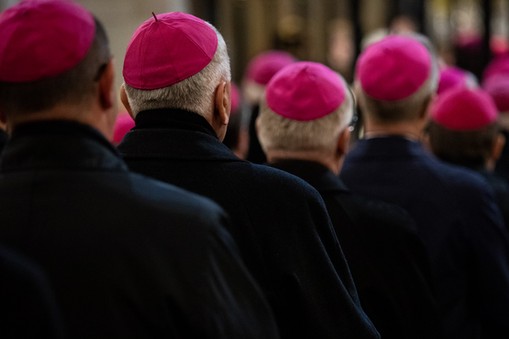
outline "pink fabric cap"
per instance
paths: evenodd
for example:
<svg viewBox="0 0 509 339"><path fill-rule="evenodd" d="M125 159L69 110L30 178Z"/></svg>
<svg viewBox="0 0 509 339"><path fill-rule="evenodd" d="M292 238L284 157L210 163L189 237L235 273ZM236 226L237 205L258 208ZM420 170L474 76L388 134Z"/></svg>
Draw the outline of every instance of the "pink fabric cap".
<svg viewBox="0 0 509 339"><path fill-rule="evenodd" d="M483 89L491 96L494 101L499 113L509 113L509 74L500 74L502 75L492 76L486 80L483 84Z"/></svg>
<svg viewBox="0 0 509 339"><path fill-rule="evenodd" d="M507 55L502 55L492 60L486 67L483 73L483 83L487 81L488 81L489 78L503 74L503 75L508 76L509 74L509 56Z"/></svg>
<svg viewBox="0 0 509 339"><path fill-rule="evenodd" d="M25 0L9 8L0 14L0 81L15 83L31 82L59 75L71 69L84 59L92 44L95 33L95 23L92 14L80 6L70 1L60 0Z"/></svg>
<svg viewBox="0 0 509 339"><path fill-rule="evenodd" d="M378 42L374 43L368 47L360 56L356 66L356 78L359 80L363 90L367 95L377 100L390 101L395 101L404 99L417 92L430 76L432 68L432 61L431 56L426 47L421 43L413 38L401 35L390 35Z"/></svg>
<svg viewBox="0 0 509 339"><path fill-rule="evenodd" d="M459 87L452 89L437 97L431 108L431 119L436 123L451 130L460 131L472 131L480 129L496 121L498 116L498 111L491 97L484 91L480 89L471 89Z"/></svg>
<svg viewBox="0 0 509 339"><path fill-rule="evenodd" d="M231 113L235 114L240 107L241 100L240 96L240 92L238 86L234 83L232 81L231 86Z"/></svg>
<svg viewBox="0 0 509 339"><path fill-rule="evenodd" d="M262 53L253 58L249 63L246 73L247 79L255 82L260 85L265 86L277 72L286 66L297 61L295 57L287 52L274 50L270 50Z"/></svg>
<svg viewBox="0 0 509 339"><path fill-rule="evenodd" d="M192 15L179 12L173 12L158 15L147 20L135 31L127 48L123 69L123 74L126 84L137 89L150 90L167 87L186 79L196 74L206 67L214 57L218 44L218 39L215 30L204 21Z"/></svg>
<svg viewBox="0 0 509 339"><path fill-rule="evenodd" d="M113 140L114 145L115 144L119 144L122 140L126 133L127 134L135 125L135 123L131 116L126 112L118 114L114 127Z"/></svg>
<svg viewBox="0 0 509 339"><path fill-rule="evenodd" d="M277 114L289 119L301 121L309 121L321 118L331 113L340 107L346 97L347 90L346 85L338 74L329 68L319 63L313 62L297 62L284 68L275 75L268 84L266 90L266 99L268 107Z"/></svg>
<svg viewBox="0 0 509 339"><path fill-rule="evenodd" d="M439 84L438 85L437 94L441 94L445 91L459 86L466 87L468 86L468 80L469 80L467 72L457 67L451 66L443 68L440 72Z"/></svg>

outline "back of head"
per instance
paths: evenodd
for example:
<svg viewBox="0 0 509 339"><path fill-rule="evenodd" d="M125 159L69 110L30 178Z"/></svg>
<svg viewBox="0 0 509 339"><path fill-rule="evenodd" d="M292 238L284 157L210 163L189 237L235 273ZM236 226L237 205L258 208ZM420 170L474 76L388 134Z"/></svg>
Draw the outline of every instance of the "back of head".
<svg viewBox="0 0 509 339"><path fill-rule="evenodd" d="M86 10L73 2L62 0L25 0L3 12L0 16L0 95L0 110L13 120L49 110L60 104L82 106L85 112L97 85L98 78L110 60L110 52L106 34L100 23Z"/></svg>
<svg viewBox="0 0 509 339"><path fill-rule="evenodd" d="M353 101L347 85L343 78L337 73L322 64L311 62L296 62L286 67L276 74L267 85L265 97L262 101L257 126L261 144L266 152L275 150L297 152L329 152L335 149L339 134L349 125L353 115Z"/></svg>
<svg viewBox="0 0 509 339"><path fill-rule="evenodd" d="M482 75L482 85L492 77L502 76L509 76L509 55L504 54L494 58L485 68Z"/></svg>
<svg viewBox="0 0 509 339"><path fill-rule="evenodd" d="M477 87L477 80L473 74L467 71L455 66L446 66L441 68L439 74L439 82L437 90L437 94L439 95L448 90L458 87L466 87L470 88Z"/></svg>
<svg viewBox="0 0 509 339"><path fill-rule="evenodd" d="M491 96L495 103L500 114L506 117L509 112L509 74L500 74L491 76L484 81L481 87Z"/></svg>
<svg viewBox="0 0 509 339"><path fill-rule="evenodd" d="M498 127L497 122L498 114L495 104L489 95L481 89L472 89L459 87L448 91L439 96L432 104L430 122L428 129L430 146L433 152L441 159L456 164L480 169L484 168L492 152L498 133Z"/></svg>
<svg viewBox="0 0 509 339"><path fill-rule="evenodd" d="M421 106L425 104L434 93L438 82L438 65L434 56L432 47L424 37L417 35L389 35L370 45L362 52L357 61L355 73L356 88L361 106L369 117L383 123L389 123L414 119L419 113Z"/></svg>
<svg viewBox="0 0 509 339"><path fill-rule="evenodd" d="M134 115L145 110L165 108L181 109L194 112L204 116L211 113L214 103L213 98L216 88L221 81L229 81L231 77L229 59L225 42L220 33L210 24L192 15L178 12L173 12L157 15L145 21L134 33L128 46L123 67L123 72L128 102Z"/></svg>
<svg viewBox="0 0 509 339"><path fill-rule="evenodd" d="M258 105L263 95L265 88L273 76L279 71L285 67L297 61L293 55L287 52L278 50L269 50L258 54L250 60L247 66L242 85L244 95L248 103L252 105Z"/></svg>

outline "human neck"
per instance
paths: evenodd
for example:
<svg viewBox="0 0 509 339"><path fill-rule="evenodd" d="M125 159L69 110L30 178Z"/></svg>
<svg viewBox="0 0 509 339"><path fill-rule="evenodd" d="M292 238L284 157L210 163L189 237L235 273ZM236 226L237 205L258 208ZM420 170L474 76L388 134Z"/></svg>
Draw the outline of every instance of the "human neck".
<svg viewBox="0 0 509 339"><path fill-rule="evenodd" d="M40 121L65 120L77 122L93 127L106 137L109 137L107 128L104 125L103 121L89 109L84 105L59 104L49 109L35 112L28 114L19 114L8 116L8 128L11 132L16 126L27 123Z"/></svg>
<svg viewBox="0 0 509 339"><path fill-rule="evenodd" d="M423 134L423 129L422 124L418 121L405 121L386 123L380 123L367 119L365 126L364 138L370 138L386 136L402 136L406 138L411 140L418 141L422 140Z"/></svg>

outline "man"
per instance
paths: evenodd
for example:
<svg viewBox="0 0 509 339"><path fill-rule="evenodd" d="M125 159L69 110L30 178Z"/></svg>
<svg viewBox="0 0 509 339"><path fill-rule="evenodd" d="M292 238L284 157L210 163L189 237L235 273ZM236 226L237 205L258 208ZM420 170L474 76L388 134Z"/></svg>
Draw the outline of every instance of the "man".
<svg viewBox="0 0 509 339"><path fill-rule="evenodd" d="M499 114L498 117L498 125L502 134L506 141L509 140L509 76L507 70L509 67L509 63L506 57L500 61L499 67L497 67L497 59L494 59L493 64L487 68L487 76L483 79L482 88L484 90L489 94L495 103ZM509 142L507 142L506 142L495 166L495 173L505 180L509 182ZM500 68L500 69L497 73L497 68Z"/></svg>
<svg viewBox="0 0 509 339"><path fill-rule="evenodd" d="M412 36L390 36L370 46L361 54L356 66L356 82L360 106L365 116L365 138L358 141L346 157L341 175L347 186L355 192L397 204L406 209L417 223L417 230L430 256L437 294L447 338L505 338L509 332L509 253L508 238L503 226L503 222L492 193L480 176L468 170L448 165L439 161L424 150L419 140L427 123L427 107L437 87L437 65L428 47Z"/></svg>
<svg viewBox="0 0 509 339"><path fill-rule="evenodd" d="M275 313L282 337L333 338L371 338L379 336L359 305L355 287L322 201L317 192L296 177L262 165L255 165L237 158L222 142L228 124L230 108L230 68L226 45L221 35L209 24L191 15L177 12L158 15L145 21L135 32L127 50L123 71L125 82L120 94L128 110L135 118L136 125L118 147L131 169L210 197L221 205L232 218L231 232L240 248L244 261L264 291Z"/></svg>
<svg viewBox="0 0 509 339"><path fill-rule="evenodd" d="M488 182L493 189L506 226L509 227L509 185L504 179L494 173L495 166L501 154L505 144L505 138L501 131L498 121L499 115L494 102L488 93L480 89L457 88L438 96L431 107L431 117L427 132L429 147L438 158L446 162L472 169L482 175Z"/></svg>
<svg viewBox="0 0 509 339"><path fill-rule="evenodd" d="M231 112L228 126L223 143L231 149L237 157L244 159L246 158L248 143L248 136L243 109L243 100L236 84L232 82L231 85Z"/></svg>
<svg viewBox="0 0 509 339"><path fill-rule="evenodd" d="M31 259L44 270L55 292L69 338L278 338L277 331L270 311L259 290L236 257L234 245L223 228L225 213L209 200L159 182L130 173L107 139L112 137L116 111L113 67L106 35L101 25L88 11L70 1L52 0L26 0L6 10L0 17L0 108L12 134L2 156L0 167L0 238L7 246Z"/></svg>
<svg viewBox="0 0 509 339"><path fill-rule="evenodd" d="M267 86L265 99L261 103L260 115L257 122L260 141L271 165L299 176L308 182L319 191L324 200L353 275L363 307L383 338L440 338L440 323L437 309L431 286L430 269L424 248L413 228L414 222L403 210L395 206L365 199L352 194L337 176L348 147L350 136L349 124L353 116L353 99L347 86L341 76L322 64L311 62L299 62L286 67L275 75Z"/></svg>
<svg viewBox="0 0 509 339"><path fill-rule="evenodd" d="M265 90L266 85L277 72L286 66L291 64L297 61L293 55L285 51L279 50L267 50L258 54L250 60L247 66L242 83L242 88L249 110L249 122L248 126L249 138L248 152L246 158L250 162L261 164L266 163L266 156L263 151L259 142L255 126L259 111L259 106Z"/></svg>

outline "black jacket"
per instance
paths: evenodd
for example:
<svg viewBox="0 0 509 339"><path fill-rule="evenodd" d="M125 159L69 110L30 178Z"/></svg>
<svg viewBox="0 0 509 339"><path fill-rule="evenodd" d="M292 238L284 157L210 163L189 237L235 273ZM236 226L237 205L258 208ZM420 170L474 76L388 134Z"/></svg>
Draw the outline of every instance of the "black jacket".
<svg viewBox="0 0 509 339"><path fill-rule="evenodd" d="M378 334L360 307L354 285L322 200L317 191L299 178L267 166L253 164L239 159L219 140L211 127L204 118L194 113L176 110L154 110L139 113L136 118L136 127L126 135L119 147L120 152L132 170L136 171L210 197L221 205L233 219L231 232L240 248L244 261L265 292L274 311L283 338L377 338Z"/></svg>
<svg viewBox="0 0 509 339"><path fill-rule="evenodd" d="M275 167L287 171L304 179L319 191L324 200L346 257L359 293L362 306L381 334L382 338L401 339L440 338L442 329L434 293L428 257L421 241L415 232L415 223L404 210L394 205L362 197L349 191L339 178L324 166L316 162L297 160L279 160L270 164Z"/></svg>
<svg viewBox="0 0 509 339"><path fill-rule="evenodd" d="M37 339L41 338L54 339L59 339L64 337L60 313L51 287L43 271L30 260L1 245L0 250L0 336L4 339Z"/></svg>
<svg viewBox="0 0 509 339"><path fill-rule="evenodd" d="M70 338L276 338L277 333L270 310L252 280L236 257L234 244L223 228L225 213L211 201L172 186L128 172L126 166L109 143L93 129L71 122L58 121L26 124L17 128L5 148L0 166L0 240L35 261L46 273L54 290Z"/></svg>
<svg viewBox="0 0 509 339"><path fill-rule="evenodd" d="M427 153L419 143L397 136L358 140L347 156L340 176L353 192L397 204L407 210L416 222L417 231L429 254L437 292L437 296L444 324L446 338L506 338L509 331L509 248L509 239L494 197L485 180L473 171L443 163Z"/></svg>

